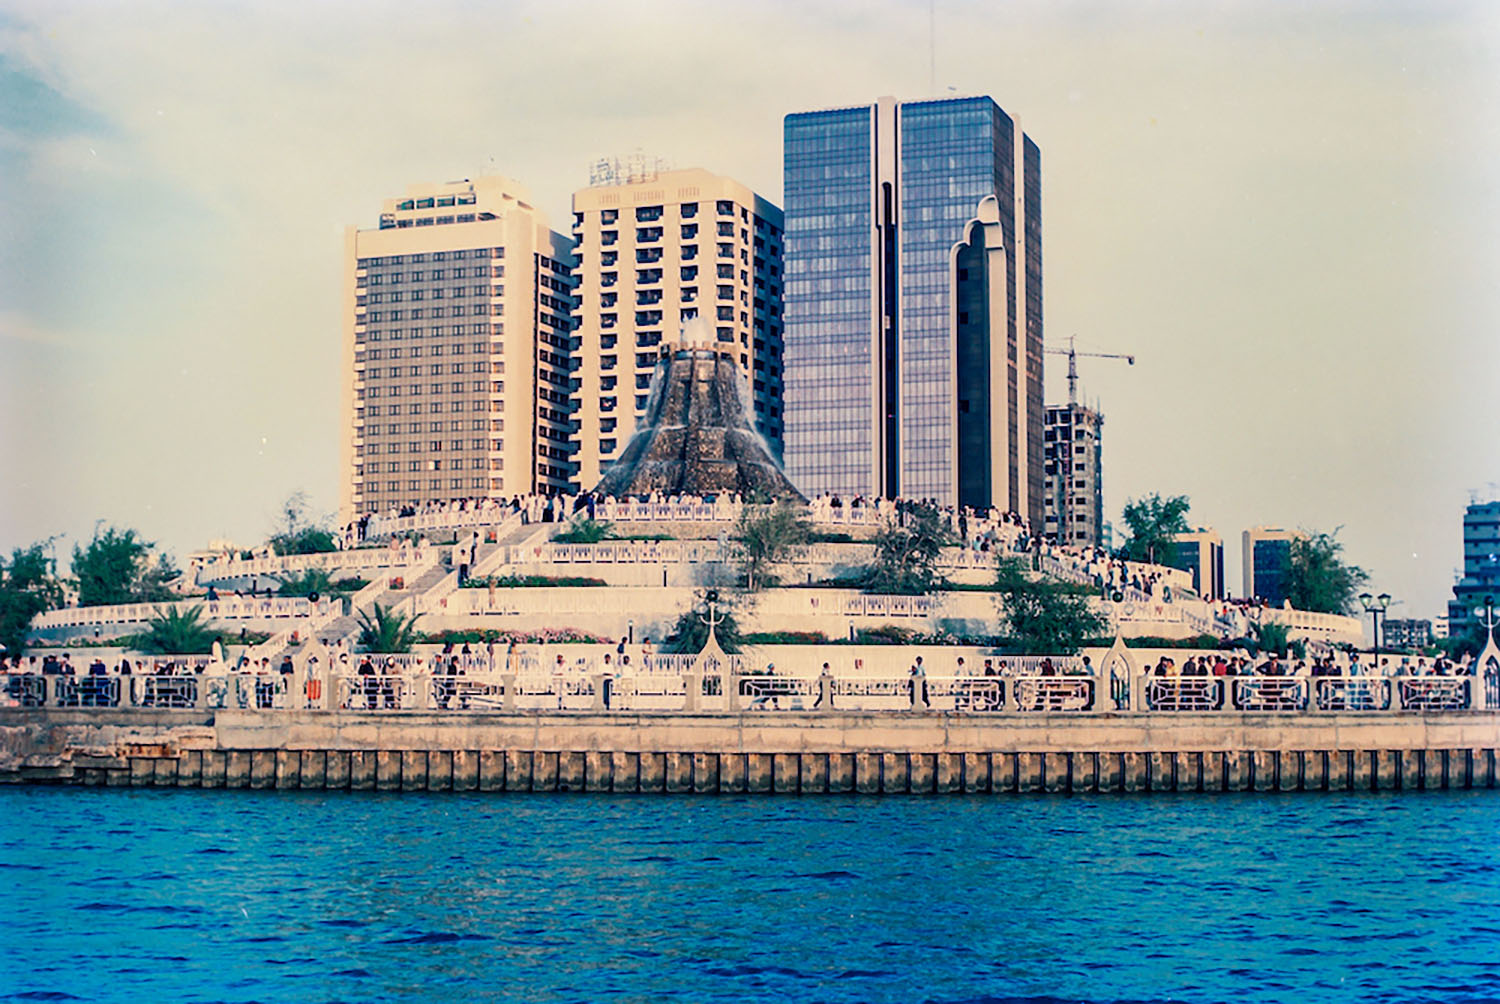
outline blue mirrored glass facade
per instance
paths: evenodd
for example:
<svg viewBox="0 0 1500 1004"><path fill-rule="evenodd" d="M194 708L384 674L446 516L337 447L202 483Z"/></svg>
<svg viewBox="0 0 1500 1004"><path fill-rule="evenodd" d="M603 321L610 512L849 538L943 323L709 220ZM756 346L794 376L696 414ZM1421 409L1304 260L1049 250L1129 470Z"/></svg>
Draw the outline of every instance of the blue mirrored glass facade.
<svg viewBox="0 0 1500 1004"><path fill-rule="evenodd" d="M803 491L930 498L949 505L959 500L957 338L972 331L1010 370L1013 382L998 402L1011 419L1002 452L1021 473L1003 482L1022 489L994 502L1040 519L1042 498L1040 153L991 98L977 97L900 103L888 99L860 108L794 114L785 118L785 375L787 472ZM1002 321L960 326L955 306L955 250L982 199L997 197L1007 250L1003 276L988 283L1008 297Z"/></svg>
<svg viewBox="0 0 1500 1004"><path fill-rule="evenodd" d="M899 326L900 334L900 495L911 498L936 498L952 504L957 460L954 432L956 399L950 319L950 254L984 196L1011 191L1011 122L989 97L906 104L900 106ZM1013 230L1013 214L1001 199L1002 222L1008 234Z"/></svg>
<svg viewBox="0 0 1500 1004"><path fill-rule="evenodd" d="M877 493L872 472L872 387L874 359L871 323L872 269L871 226L872 149L871 108L864 107L786 117L784 136L785 175L784 294L784 395L785 465L788 476L805 492Z"/></svg>

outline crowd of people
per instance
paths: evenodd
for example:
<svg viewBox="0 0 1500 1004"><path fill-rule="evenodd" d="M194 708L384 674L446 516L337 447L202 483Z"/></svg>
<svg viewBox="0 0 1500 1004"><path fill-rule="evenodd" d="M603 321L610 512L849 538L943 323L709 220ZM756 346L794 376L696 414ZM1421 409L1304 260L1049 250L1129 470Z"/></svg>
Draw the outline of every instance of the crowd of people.
<svg viewBox="0 0 1500 1004"><path fill-rule="evenodd" d="M1366 662L1358 652L1350 653L1346 661L1333 654L1290 660L1274 653L1267 653L1258 657L1222 652L1187 657L1180 667L1172 657L1162 656L1149 672L1152 677L1237 677L1244 676L1267 677L1431 677L1472 675L1475 670L1471 659L1453 660L1441 655L1433 658L1404 656L1382 658L1377 669L1371 656Z"/></svg>

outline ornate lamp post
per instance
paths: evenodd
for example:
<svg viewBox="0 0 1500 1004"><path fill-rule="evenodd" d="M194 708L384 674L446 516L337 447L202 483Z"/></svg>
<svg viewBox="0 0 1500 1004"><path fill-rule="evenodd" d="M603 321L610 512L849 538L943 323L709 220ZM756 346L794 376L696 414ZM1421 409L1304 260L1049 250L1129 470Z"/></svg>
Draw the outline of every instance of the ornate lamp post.
<svg viewBox="0 0 1500 1004"><path fill-rule="evenodd" d="M1482 606L1476 606L1473 611L1474 616L1492 637L1496 622L1494 613L1495 599L1494 595L1485 595Z"/></svg>
<svg viewBox="0 0 1500 1004"><path fill-rule="evenodd" d="M1372 675L1380 672L1380 631L1379 618L1387 611L1392 599L1388 593L1384 593L1374 596L1368 593L1362 593L1358 598L1365 611L1371 613L1373 631L1374 647L1373 664L1371 670Z"/></svg>
<svg viewBox="0 0 1500 1004"><path fill-rule="evenodd" d="M1494 595L1485 595L1483 607L1475 607L1474 614L1486 629L1486 638L1475 658L1473 666L1473 696L1471 707L1481 709L1500 701L1500 646L1496 643L1495 630L1497 624L1494 611Z"/></svg>

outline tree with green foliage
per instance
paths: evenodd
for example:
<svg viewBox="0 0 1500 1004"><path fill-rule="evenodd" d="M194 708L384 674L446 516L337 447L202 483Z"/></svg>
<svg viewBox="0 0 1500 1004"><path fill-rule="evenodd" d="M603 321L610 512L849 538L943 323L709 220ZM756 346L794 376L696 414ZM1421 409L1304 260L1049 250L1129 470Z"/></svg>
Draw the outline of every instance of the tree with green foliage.
<svg viewBox="0 0 1500 1004"><path fill-rule="evenodd" d="M203 609L200 604L185 609L175 606L162 609L148 623L147 631L135 639L135 647L141 652L151 654L203 654L210 651L214 642L221 639L221 632L209 626L203 619Z"/></svg>
<svg viewBox="0 0 1500 1004"><path fill-rule="evenodd" d="M1186 519L1190 507L1189 497L1185 495L1166 497L1154 493L1139 500L1128 500L1122 512L1122 519L1130 535L1128 540L1118 549L1117 556L1125 560L1168 565L1175 555L1174 535L1190 531Z"/></svg>
<svg viewBox="0 0 1500 1004"><path fill-rule="evenodd" d="M740 570L745 579L746 590L753 592L779 583L774 571L776 566L788 560L794 547L807 543L812 533L812 524L787 500L780 500L769 506L742 506L733 539L741 546Z"/></svg>
<svg viewBox="0 0 1500 1004"><path fill-rule="evenodd" d="M278 555L293 555L331 552L337 549L337 542L333 531L327 524L327 519L314 519L310 517L306 493L300 491L289 496L283 504L282 515L277 531L270 537L269 542Z"/></svg>
<svg viewBox="0 0 1500 1004"><path fill-rule="evenodd" d="M1252 633L1258 651L1285 657L1289 649L1289 629L1285 623L1272 621L1252 624Z"/></svg>
<svg viewBox="0 0 1500 1004"><path fill-rule="evenodd" d="M735 654L742 648L742 633L727 603L716 591L711 590L704 593L693 608L681 614L666 639L664 650L670 653L698 654L707 643L709 631L708 622L712 608L713 619L717 622L715 632L720 646L726 653Z"/></svg>
<svg viewBox="0 0 1500 1004"><path fill-rule="evenodd" d="M1368 579L1368 574L1360 567L1345 563L1342 557L1343 545L1336 539L1339 527L1331 533L1305 533L1291 540L1287 581L1287 596L1293 607L1305 611L1336 614L1348 614L1357 608L1357 595Z"/></svg>
<svg viewBox="0 0 1500 1004"><path fill-rule="evenodd" d="M173 598L167 583L179 575L170 558L157 552L154 543L142 540L134 529L121 530L111 526L101 532L97 525L93 537L87 547L74 546L72 557L73 574L78 586L78 602L80 606L151 602L160 602Z"/></svg>
<svg viewBox="0 0 1500 1004"><path fill-rule="evenodd" d="M51 560L46 555L49 540L23 548L15 548L8 562L0 555L0 644L10 653L17 653L24 645L31 621L40 613L62 606L64 602L64 591L61 583L53 573Z"/></svg>
<svg viewBox="0 0 1500 1004"><path fill-rule="evenodd" d="M1108 628L1108 618L1091 605L1088 596L1056 582L1031 577L1020 559L1003 558L997 570L996 589L1003 594L1002 633L1007 648L1030 654L1074 654L1089 641L1104 634Z"/></svg>
<svg viewBox="0 0 1500 1004"><path fill-rule="evenodd" d="M404 615L375 603L373 607L373 614L359 611L360 631L359 644L367 651L374 653L409 653L418 638L415 626L420 614Z"/></svg>
<svg viewBox="0 0 1500 1004"><path fill-rule="evenodd" d="M918 503L905 508L903 522L886 527L875 538L876 555L865 581L865 590L872 593L903 595L922 595L947 583L937 568L937 559L943 548L954 543L955 539L940 512L930 504Z"/></svg>
<svg viewBox="0 0 1500 1004"><path fill-rule="evenodd" d="M1446 638L1435 640L1431 648L1431 654L1440 654L1455 660L1468 656L1476 656L1484 649L1488 636L1487 628L1476 622L1461 628Z"/></svg>
<svg viewBox="0 0 1500 1004"><path fill-rule="evenodd" d="M554 542L573 544L590 544L599 542L614 537L613 524L607 521L599 521L586 517L575 521L570 528L552 538Z"/></svg>

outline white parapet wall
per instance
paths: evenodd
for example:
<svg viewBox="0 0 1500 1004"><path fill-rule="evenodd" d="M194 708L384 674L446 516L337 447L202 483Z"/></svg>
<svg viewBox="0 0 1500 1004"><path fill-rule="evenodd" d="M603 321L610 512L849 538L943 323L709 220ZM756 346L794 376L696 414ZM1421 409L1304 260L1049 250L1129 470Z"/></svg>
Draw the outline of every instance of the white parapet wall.
<svg viewBox="0 0 1500 1004"><path fill-rule="evenodd" d="M702 591L688 586L618 585L606 587L463 588L421 606L421 629L428 632L469 629L510 631L568 627L601 636L620 637L633 629L635 636L665 637L681 614L701 604ZM855 631L888 625L904 627L921 634L990 635L998 633L1003 594L985 591L950 591L915 597L873 595L847 589L817 588L778 588L742 596L723 593L743 632L811 632L844 639ZM1120 602L1094 601L1124 636L1182 639L1202 634L1224 634L1219 606L1192 598L1137 597ZM1275 617L1290 617L1291 637L1358 643L1361 624L1353 618L1275 610Z"/></svg>

